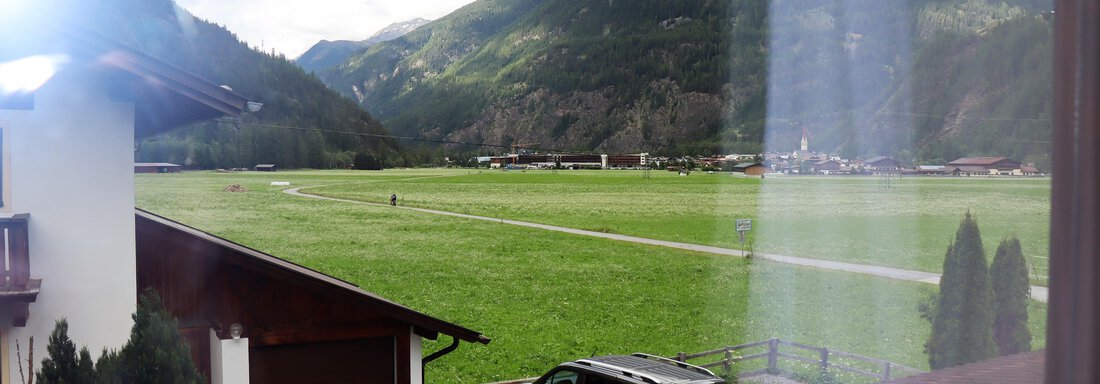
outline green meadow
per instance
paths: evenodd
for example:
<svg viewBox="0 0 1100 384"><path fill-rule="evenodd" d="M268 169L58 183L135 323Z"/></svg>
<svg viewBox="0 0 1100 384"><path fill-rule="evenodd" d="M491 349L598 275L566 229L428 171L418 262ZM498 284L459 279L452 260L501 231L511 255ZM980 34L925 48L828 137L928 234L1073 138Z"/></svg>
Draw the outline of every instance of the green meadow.
<svg viewBox="0 0 1100 384"><path fill-rule="evenodd" d="M648 180L637 171L557 171L481 171L461 171L458 175L388 183L382 182L347 183L306 190L310 193L356 200L381 202L392 193L397 193L405 205L660 239L733 248L741 247L732 223L738 218L754 218L754 231L748 235L754 251L941 273L943 256L964 214L969 211L978 219L989 258L1003 237L1018 236L1038 275L1045 276L1049 237L1049 178L945 178L913 177L885 180L875 177L775 177L764 180L698 172L683 178L672 172L655 171ZM1045 278L1034 281L1045 286Z"/></svg>
<svg viewBox="0 0 1100 384"><path fill-rule="evenodd" d="M876 357L919 368L928 367L922 347L930 327L917 315L916 306L935 286L634 244L376 206L296 197L268 184L286 180L310 193L381 203L393 192L400 196L400 204L678 241L736 247L733 218L754 217L753 241L758 251L934 270L967 206L977 216L990 254L1003 231L1018 230L1028 252L1026 231L1045 228L1047 221L994 208L1001 204L1039 210L1031 199L1048 199L1049 183L1042 180L989 180L901 179L890 188L877 188L875 179L752 179L697 173L684 178L658 171L646 180L640 172L429 170L197 173L137 175L137 206L348 281L417 310L474 329L493 339L489 345L465 345L426 368L430 383L476 383L535 376L562 361L598 354L644 352L669 355L776 337ZM1032 305L1032 332L1041 347L1045 323L1045 305ZM893 249L892 241L930 248L929 252ZM850 240L835 239L843 228L860 228ZM799 193L815 187L814 181L834 185L819 193ZM242 184L249 193L222 192L228 184ZM447 339L425 345L426 354L449 344ZM905 236L883 238L887 228L905 229ZM1014 190L1032 197L1009 199Z"/></svg>

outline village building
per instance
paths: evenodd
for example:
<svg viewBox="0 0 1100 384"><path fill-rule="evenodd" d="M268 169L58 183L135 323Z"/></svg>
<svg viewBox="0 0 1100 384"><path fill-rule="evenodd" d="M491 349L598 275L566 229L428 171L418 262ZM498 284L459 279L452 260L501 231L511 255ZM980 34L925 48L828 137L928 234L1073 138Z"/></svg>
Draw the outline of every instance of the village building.
<svg viewBox="0 0 1100 384"><path fill-rule="evenodd" d="M812 163L812 172L820 174L835 174L839 172L841 168L841 164L839 162L832 160L822 160Z"/></svg>
<svg viewBox="0 0 1100 384"><path fill-rule="evenodd" d="M628 154L608 155L607 160L608 167L611 169L643 169L648 167L649 157L648 153L640 153L636 154Z"/></svg>
<svg viewBox="0 0 1100 384"><path fill-rule="evenodd" d="M182 166L171 163L134 163L134 173L178 173L182 171Z"/></svg>
<svg viewBox="0 0 1100 384"><path fill-rule="evenodd" d="M190 343L194 362L213 383L301 382L304 376L333 373L331 382L423 383L422 366L456 348L460 342L486 343L490 340L476 332L412 310L324 274L233 243L141 210L135 211L133 142L184 125L221 116L243 113L249 99L218 85L68 23L28 20L24 23L0 23L0 113L0 230L0 241L0 322L0 383L20 382L16 343L26 349L31 336L38 341L36 358L40 358L56 320L67 318L71 340L97 354L106 349L119 349L129 336L139 291L149 287L160 291L167 309L180 320L180 331ZM436 339L440 334L452 337L452 345L422 359L422 339Z"/></svg>
<svg viewBox="0 0 1100 384"><path fill-rule="evenodd" d="M977 176L981 175L990 176L1024 176L1022 165L1020 162L1003 157L965 157L949 162L945 168L945 173L958 176Z"/></svg>
<svg viewBox="0 0 1100 384"><path fill-rule="evenodd" d="M940 175L944 174L945 166L941 165L919 165L914 169L918 175Z"/></svg>
<svg viewBox="0 0 1100 384"><path fill-rule="evenodd" d="M770 169L763 164L759 162L746 162L744 163L737 164L732 167L733 172L743 173L748 176L759 176L767 173Z"/></svg>
<svg viewBox="0 0 1100 384"><path fill-rule="evenodd" d="M901 169L899 161L890 157L884 156L876 156L863 161L862 164L863 171L872 175L897 175L901 173Z"/></svg>

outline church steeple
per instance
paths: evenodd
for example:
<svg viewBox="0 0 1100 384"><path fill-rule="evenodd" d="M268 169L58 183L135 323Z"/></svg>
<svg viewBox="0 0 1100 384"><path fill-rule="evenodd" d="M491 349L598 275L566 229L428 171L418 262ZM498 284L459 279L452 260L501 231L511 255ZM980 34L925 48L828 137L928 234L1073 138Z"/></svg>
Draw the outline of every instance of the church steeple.
<svg viewBox="0 0 1100 384"><path fill-rule="evenodd" d="M803 151L808 151L808 137L806 128L803 128L802 133L802 137L801 141L800 148Z"/></svg>

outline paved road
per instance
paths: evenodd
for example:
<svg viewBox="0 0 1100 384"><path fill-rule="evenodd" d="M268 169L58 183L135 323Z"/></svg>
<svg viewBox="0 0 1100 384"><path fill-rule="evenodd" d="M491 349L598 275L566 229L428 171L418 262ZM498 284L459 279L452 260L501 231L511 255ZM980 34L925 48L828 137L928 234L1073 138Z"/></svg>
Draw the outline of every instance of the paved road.
<svg viewBox="0 0 1100 384"><path fill-rule="evenodd" d="M521 221L473 215L429 209L399 206L395 208L432 214L495 222L506 224L594 237L707 253L740 257L744 257L744 253L738 250L702 245L667 241L624 235L599 232ZM753 256L781 263L862 274L938 285L941 274L927 272L897 269L893 268L796 257L755 252ZM378 206L389 206L383 203L373 203L314 195L300 192L302 187L284 190L284 192L292 195L317 199ZM1048 288L1039 286L1031 286L1031 299L1046 303L1048 296Z"/></svg>

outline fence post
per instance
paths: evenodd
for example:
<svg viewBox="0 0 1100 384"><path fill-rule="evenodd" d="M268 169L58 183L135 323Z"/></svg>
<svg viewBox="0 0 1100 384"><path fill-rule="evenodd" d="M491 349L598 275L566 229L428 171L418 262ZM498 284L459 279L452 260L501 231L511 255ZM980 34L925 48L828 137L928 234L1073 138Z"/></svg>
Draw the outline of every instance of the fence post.
<svg viewBox="0 0 1100 384"><path fill-rule="evenodd" d="M768 357L768 369L769 373L773 373L777 371L778 345L778 338L770 338L768 346L769 346Z"/></svg>
<svg viewBox="0 0 1100 384"><path fill-rule="evenodd" d="M829 352L827 347L824 347L820 352L820 357L821 361L820 363L821 373L823 374L827 372L829 365L828 358L829 360Z"/></svg>
<svg viewBox="0 0 1100 384"><path fill-rule="evenodd" d="M678 352L677 355L676 359L681 362L686 362L686 353L684 352Z"/></svg>
<svg viewBox="0 0 1100 384"><path fill-rule="evenodd" d="M883 372L881 380L881 382L886 382L890 380L891 374L891 363L888 361L884 361L883 364Z"/></svg>
<svg viewBox="0 0 1100 384"><path fill-rule="evenodd" d="M724 359L723 364L724 371L727 375L727 376L731 374L731 366L732 362L731 361L733 357L732 350L727 347L725 351Z"/></svg>

